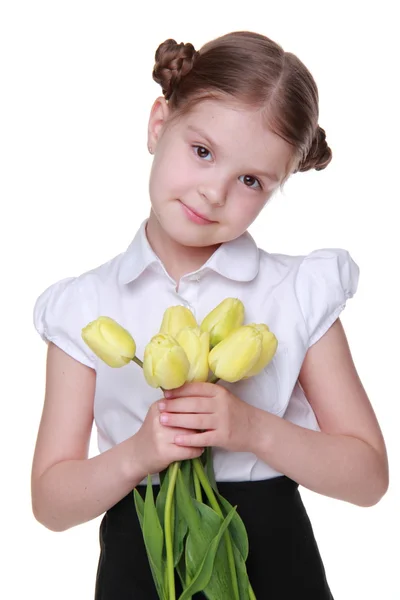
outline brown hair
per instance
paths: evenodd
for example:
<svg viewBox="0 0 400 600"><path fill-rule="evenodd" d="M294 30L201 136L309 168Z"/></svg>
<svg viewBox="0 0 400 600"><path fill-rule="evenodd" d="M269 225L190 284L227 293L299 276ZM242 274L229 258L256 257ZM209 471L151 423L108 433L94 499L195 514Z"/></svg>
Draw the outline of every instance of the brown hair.
<svg viewBox="0 0 400 600"><path fill-rule="evenodd" d="M249 105L264 108L269 128L295 148L290 172L324 169L331 162L332 153L326 142L325 132L318 124L318 90L312 75L305 66L294 54L284 51L279 45L263 35L245 31L227 34L206 44L198 51L189 43L178 43L170 38L159 46L156 52L153 79L161 85L163 93L173 113L183 114L201 99L229 97Z"/></svg>

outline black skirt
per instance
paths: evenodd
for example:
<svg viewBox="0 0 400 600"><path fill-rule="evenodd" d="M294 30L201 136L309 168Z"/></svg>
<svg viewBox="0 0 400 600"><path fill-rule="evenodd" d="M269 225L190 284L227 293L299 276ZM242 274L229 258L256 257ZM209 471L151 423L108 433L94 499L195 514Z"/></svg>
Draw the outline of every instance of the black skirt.
<svg viewBox="0 0 400 600"><path fill-rule="evenodd" d="M298 598L310 600L333 600L326 578L324 568L309 519L298 490L298 484L286 477L278 477L264 481L231 483L218 483L219 492L233 505L237 505L237 509L246 527L249 540L249 554L246 564L249 577L257 600L294 600ZM158 600L150 569L147 560L142 534L136 513L132 493L130 493L106 513L100 525L100 555L96 583L95 600ZM204 599L204 595L200 593L193 596L193 600ZM138 491L144 496L146 486L138 486ZM177 578L177 598L182 590ZM154 486L154 493L158 492L158 486Z"/></svg>

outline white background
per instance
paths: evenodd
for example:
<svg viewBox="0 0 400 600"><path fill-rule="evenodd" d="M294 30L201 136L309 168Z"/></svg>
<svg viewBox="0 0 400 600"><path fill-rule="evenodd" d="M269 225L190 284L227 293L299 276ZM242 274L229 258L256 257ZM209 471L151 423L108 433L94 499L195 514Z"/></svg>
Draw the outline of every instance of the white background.
<svg viewBox="0 0 400 600"><path fill-rule="evenodd" d="M399 220L394 216L399 204L398 171L399 154L398 35L393 2L229 2L147 2L138 9L132 1L32 1L3 0L0 11L1 227L1 393L1 545L3 552L0 597L18 600L27 597L86 600L92 598L98 555L98 520L57 535L35 522L30 507L30 466L43 402L46 347L32 327L32 310L35 299L52 282L97 266L125 249L149 210L147 184L150 159L145 145L148 110L160 90L151 77L154 53L159 43L170 37L199 46L217 35L245 28L262 32L299 56L315 76L320 92L320 121L335 156L327 170L295 175L250 229L258 244L270 251L299 254L323 247L345 247L362 268L359 291L342 316L358 370L370 396L387 441L391 470L391 490L377 506L365 509L303 491L303 496L313 523L335 600L394 600L400 598L398 578L399 500L399 453L398 434L399 404ZM96 452L94 439L90 452Z"/></svg>

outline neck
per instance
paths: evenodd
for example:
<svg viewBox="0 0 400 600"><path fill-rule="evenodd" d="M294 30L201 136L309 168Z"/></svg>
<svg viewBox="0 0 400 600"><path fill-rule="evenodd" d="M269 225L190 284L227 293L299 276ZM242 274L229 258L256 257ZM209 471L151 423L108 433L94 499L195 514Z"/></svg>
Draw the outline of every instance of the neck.
<svg viewBox="0 0 400 600"><path fill-rule="evenodd" d="M146 226L146 234L150 245L155 253L161 261L169 275L172 277L178 286L181 277L188 273L198 270L210 257L219 246L193 247L181 245L169 236L162 228L155 214L151 211L150 216Z"/></svg>

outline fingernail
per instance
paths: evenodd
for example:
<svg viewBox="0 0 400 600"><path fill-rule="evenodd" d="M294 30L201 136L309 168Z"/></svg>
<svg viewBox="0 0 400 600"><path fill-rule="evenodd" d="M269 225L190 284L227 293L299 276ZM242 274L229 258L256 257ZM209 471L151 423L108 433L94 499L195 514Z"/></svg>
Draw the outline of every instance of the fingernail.
<svg viewBox="0 0 400 600"><path fill-rule="evenodd" d="M161 401L160 403L159 401L159 410L164 410L166 407L166 403L165 403Z"/></svg>
<svg viewBox="0 0 400 600"><path fill-rule="evenodd" d="M176 437L175 438L175 443L180 444L184 442L184 438L182 436L178 436Z"/></svg>
<svg viewBox="0 0 400 600"><path fill-rule="evenodd" d="M164 395L167 399L168 398L172 396L172 392L169 390L165 390Z"/></svg>
<svg viewBox="0 0 400 600"><path fill-rule="evenodd" d="M160 422L162 423L166 423L168 420L168 416L164 414L160 416Z"/></svg>

